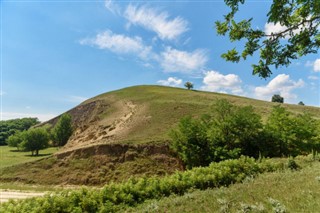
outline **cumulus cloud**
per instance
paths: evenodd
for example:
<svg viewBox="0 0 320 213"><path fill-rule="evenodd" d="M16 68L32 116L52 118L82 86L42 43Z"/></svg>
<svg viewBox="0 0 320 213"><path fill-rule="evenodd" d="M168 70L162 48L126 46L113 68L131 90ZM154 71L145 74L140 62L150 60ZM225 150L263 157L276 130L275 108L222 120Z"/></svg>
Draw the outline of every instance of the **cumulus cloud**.
<svg viewBox="0 0 320 213"><path fill-rule="evenodd" d="M181 86L182 82L182 79L179 79L175 77L170 77L166 80L160 80L156 83L158 83L165 86L169 86L176 87Z"/></svg>
<svg viewBox="0 0 320 213"><path fill-rule="evenodd" d="M271 23L266 23L264 29L265 27L265 32L267 35L271 35L273 33L278 33L283 31L287 29L288 28L278 23L277 24Z"/></svg>
<svg viewBox="0 0 320 213"><path fill-rule="evenodd" d="M164 40L173 40L177 38L182 34L188 30L188 22L184 19L180 17L171 18L167 12L152 8L144 6L134 6L130 4L127 7L124 13L124 17L132 24L141 26L148 30L155 32L158 36L160 38Z"/></svg>
<svg viewBox="0 0 320 213"><path fill-rule="evenodd" d="M301 78L297 81L292 80L289 75L284 74L280 74L270 81L267 85L254 88L254 92L256 97L263 100L271 100L272 95L276 94L280 94L285 100L294 101L297 97L297 95L292 93L292 91L298 88L300 88L304 86L304 82Z"/></svg>
<svg viewBox="0 0 320 213"><path fill-rule="evenodd" d="M318 59L316 59L313 65L313 70L316 72L320 72L320 58Z"/></svg>
<svg viewBox="0 0 320 213"><path fill-rule="evenodd" d="M205 51L204 50L198 49L192 52L182 51L168 47L167 46L166 50L161 53L159 59L160 57L160 61L161 66L165 72L177 72L188 73L202 69L208 60L208 58Z"/></svg>
<svg viewBox="0 0 320 213"><path fill-rule="evenodd" d="M201 87L202 90L210 91L215 92L229 93L239 95L243 94L243 90L241 86L242 82L239 76L234 74L230 74L224 75L216 71L212 71L205 72L205 76L203 80L204 86Z"/></svg>
<svg viewBox="0 0 320 213"><path fill-rule="evenodd" d="M266 23L264 27L264 30L267 35L275 34L281 32L282 32L288 29L287 27L282 25L279 23L273 24L275 23ZM293 34L297 34L306 29L309 29L310 25L306 24L301 26L298 29L294 30L293 29ZM285 37L283 38L288 39L290 38L290 37L289 33L286 33Z"/></svg>
<svg viewBox="0 0 320 213"><path fill-rule="evenodd" d="M306 67L312 67L314 72L320 72L320 58L319 58L314 61L310 61L308 60L305 64Z"/></svg>
<svg viewBox="0 0 320 213"><path fill-rule="evenodd" d="M84 39L80 41L80 44L87 45L92 45L97 47L101 49L106 49L119 54L137 54L140 58L145 59L147 59L150 55L152 47L144 45L142 40L139 36L133 37L129 37L122 34L116 34L109 30L106 31L101 33L100 33L94 38L88 39Z"/></svg>

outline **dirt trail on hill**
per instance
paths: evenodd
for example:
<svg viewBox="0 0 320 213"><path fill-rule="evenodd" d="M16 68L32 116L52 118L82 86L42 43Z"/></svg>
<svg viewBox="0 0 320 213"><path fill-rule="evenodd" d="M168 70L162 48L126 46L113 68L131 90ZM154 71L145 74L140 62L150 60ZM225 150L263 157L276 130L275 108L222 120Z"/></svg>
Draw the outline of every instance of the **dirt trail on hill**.
<svg viewBox="0 0 320 213"><path fill-rule="evenodd" d="M105 113L110 107L107 105L99 104L95 103L94 110L101 113L93 113L96 115L85 121L85 125L80 126L76 126L74 134L60 152L64 152L93 145L110 143L117 140L122 139L129 133L131 128L135 125L135 121L140 119L138 115L144 108L136 105L129 101L117 101L112 104L113 112L101 119L101 114L103 111ZM88 110L85 107L83 110L79 110L76 113L81 115L82 111ZM93 105L92 103L89 104Z"/></svg>
<svg viewBox="0 0 320 213"><path fill-rule="evenodd" d="M0 190L0 204L4 202L10 201L8 200L11 199L24 199L33 197L42 196L46 193L34 192L28 192L16 191L4 190L6 191Z"/></svg>

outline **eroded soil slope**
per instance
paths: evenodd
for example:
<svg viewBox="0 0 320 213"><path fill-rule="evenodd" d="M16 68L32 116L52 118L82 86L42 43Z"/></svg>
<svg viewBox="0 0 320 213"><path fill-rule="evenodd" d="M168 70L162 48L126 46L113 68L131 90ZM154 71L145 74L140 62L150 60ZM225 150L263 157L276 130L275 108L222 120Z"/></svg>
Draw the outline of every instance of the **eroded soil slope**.
<svg viewBox="0 0 320 213"><path fill-rule="evenodd" d="M91 146L74 150L66 151L48 158L37 161L3 169L0 175L0 181L11 182L15 181L33 184L66 185L102 185L112 181L122 181L132 177L160 175L170 174L177 170L182 170L182 164L177 158L173 157L167 145L136 145L114 144L99 145Z"/></svg>

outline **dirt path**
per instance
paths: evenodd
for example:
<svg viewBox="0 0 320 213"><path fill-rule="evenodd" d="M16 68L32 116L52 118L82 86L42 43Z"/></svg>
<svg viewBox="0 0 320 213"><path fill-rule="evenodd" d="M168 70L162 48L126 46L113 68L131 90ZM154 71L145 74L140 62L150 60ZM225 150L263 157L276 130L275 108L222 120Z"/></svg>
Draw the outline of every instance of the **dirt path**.
<svg viewBox="0 0 320 213"><path fill-rule="evenodd" d="M0 190L0 203L6 202L10 199L24 199L32 197L41 196L42 196L46 193L36 192L28 192L16 191L12 191L4 190L6 191Z"/></svg>

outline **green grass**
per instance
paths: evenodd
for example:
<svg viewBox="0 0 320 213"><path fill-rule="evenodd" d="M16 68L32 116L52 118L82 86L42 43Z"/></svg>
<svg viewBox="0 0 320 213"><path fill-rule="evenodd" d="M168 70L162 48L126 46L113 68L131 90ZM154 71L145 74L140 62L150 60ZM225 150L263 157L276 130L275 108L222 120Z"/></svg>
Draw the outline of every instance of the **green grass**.
<svg viewBox="0 0 320 213"><path fill-rule="evenodd" d="M307 212L312 213L319 212L320 206L320 161L311 163L300 171L291 171L268 173L261 175L255 179L248 178L242 183L235 184L229 187L225 187L217 189L212 189L204 191L194 191L181 196L173 196L159 200L151 200L135 208L127 210L127 212L231 212Z"/></svg>
<svg viewBox="0 0 320 213"><path fill-rule="evenodd" d="M135 86L102 94L86 101L85 103L89 103L93 101L100 100L105 101L112 106L112 102L119 100L130 101L139 106L145 106L145 113L140 117L148 117L150 120L136 124L125 141L123 140L118 142L143 143L170 140L168 133L178 122L183 116L190 115L196 117L206 113L210 112L212 105L219 99L225 99L236 105L243 106L252 105L256 112L261 115L263 120L265 120L274 106L279 104L275 103L237 96L218 93L189 90L178 88L159 86ZM320 119L320 108L288 104L282 104L285 108L294 113L301 113L308 112L314 117ZM105 113L105 117L112 113L109 108L110 113Z"/></svg>
<svg viewBox="0 0 320 213"><path fill-rule="evenodd" d="M0 146L0 169L11 166L19 164L33 161L41 159L47 157L51 155L57 151L57 150L58 149L53 147L42 150L39 151L39 156L31 156L31 152L22 152L17 150L16 148L7 146Z"/></svg>

